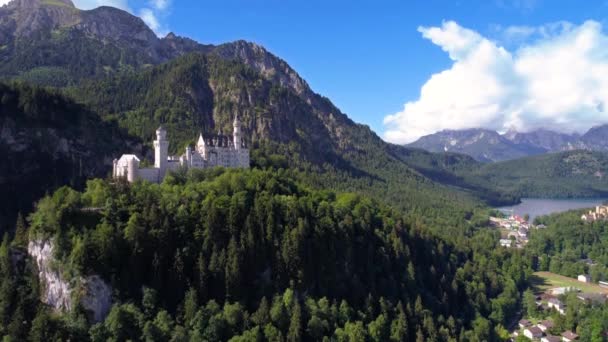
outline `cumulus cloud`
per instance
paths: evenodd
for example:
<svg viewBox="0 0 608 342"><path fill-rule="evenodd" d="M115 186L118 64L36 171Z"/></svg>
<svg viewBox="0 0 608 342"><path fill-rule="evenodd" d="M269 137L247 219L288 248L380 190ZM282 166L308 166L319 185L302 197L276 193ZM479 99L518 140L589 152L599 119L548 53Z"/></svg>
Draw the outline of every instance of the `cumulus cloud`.
<svg viewBox="0 0 608 342"><path fill-rule="evenodd" d="M578 26L564 22L536 27L511 27L504 30L505 35L516 35L524 42L509 50L497 42L489 39L472 30L464 28L452 21L442 23L442 27L419 27L419 33L445 51L453 62L450 68L431 76L422 87L418 99L406 103L402 111L385 117L385 140L397 143L409 143L422 136L444 129L459 129L481 127L502 131L512 128L522 131L545 128L568 132L585 130L594 125L606 123L608 119L608 49L608 37L603 33L601 24L590 20Z"/></svg>

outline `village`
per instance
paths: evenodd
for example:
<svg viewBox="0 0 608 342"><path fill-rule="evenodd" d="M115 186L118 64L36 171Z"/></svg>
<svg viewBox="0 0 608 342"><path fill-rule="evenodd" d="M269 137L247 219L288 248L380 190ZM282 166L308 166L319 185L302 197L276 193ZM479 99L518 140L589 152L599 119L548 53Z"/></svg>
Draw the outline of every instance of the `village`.
<svg viewBox="0 0 608 342"><path fill-rule="evenodd" d="M581 274L575 279L548 272L537 272L533 274L534 307L523 313L523 317L514 328L512 334L512 341L521 340L524 336L527 340L546 342L553 342L562 341L567 342L579 340L579 336L575 332L563 328L567 315L572 315L588 306L604 305L608 299L608 282L600 281L596 284L593 283L590 276L586 274Z"/></svg>
<svg viewBox="0 0 608 342"><path fill-rule="evenodd" d="M606 205L595 206L595 210L591 210L586 214L581 215L581 220L585 221L586 222L593 222L599 220L606 220L608 217L608 206Z"/></svg>
<svg viewBox="0 0 608 342"><path fill-rule="evenodd" d="M534 225L529 223L526 218L514 214L505 218L497 217L489 217L490 226L500 229L501 233L501 237L499 242L501 246L509 248L523 248L527 243L530 229L542 229L546 228L545 225Z"/></svg>

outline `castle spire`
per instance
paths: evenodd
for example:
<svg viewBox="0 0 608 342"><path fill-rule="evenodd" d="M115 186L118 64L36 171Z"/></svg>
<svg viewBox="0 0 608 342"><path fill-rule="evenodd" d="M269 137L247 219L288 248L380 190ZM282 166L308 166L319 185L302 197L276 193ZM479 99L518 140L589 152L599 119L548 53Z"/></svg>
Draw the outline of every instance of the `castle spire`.
<svg viewBox="0 0 608 342"><path fill-rule="evenodd" d="M204 139L202 135L200 132L196 147L196 150L200 153L204 155L206 155L206 144Z"/></svg>

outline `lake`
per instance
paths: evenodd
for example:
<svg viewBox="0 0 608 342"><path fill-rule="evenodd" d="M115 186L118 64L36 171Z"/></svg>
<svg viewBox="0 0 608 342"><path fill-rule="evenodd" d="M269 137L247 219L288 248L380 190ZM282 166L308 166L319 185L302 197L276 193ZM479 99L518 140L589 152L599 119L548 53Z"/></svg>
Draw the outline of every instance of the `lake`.
<svg viewBox="0 0 608 342"><path fill-rule="evenodd" d="M603 203L608 199L603 198L597 199L548 199L526 198L522 198L520 204L511 206L496 208L506 214L514 214L522 217L526 214L530 215L530 222L533 222L535 217L545 215L577 209L590 208Z"/></svg>

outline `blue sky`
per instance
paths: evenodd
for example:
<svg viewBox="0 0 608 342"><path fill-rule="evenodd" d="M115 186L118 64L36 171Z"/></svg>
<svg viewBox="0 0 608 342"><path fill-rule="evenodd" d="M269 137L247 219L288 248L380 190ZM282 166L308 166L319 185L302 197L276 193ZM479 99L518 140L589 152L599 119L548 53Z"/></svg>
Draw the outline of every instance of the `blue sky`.
<svg viewBox="0 0 608 342"><path fill-rule="evenodd" d="M455 103L430 109L429 103L440 102L445 97L436 91L425 99L421 98L421 89L434 75L451 69L460 62L466 64L466 58L452 58L451 44L444 39L466 36L477 42L488 40L497 50L506 49L511 60L517 60L523 52L564 36L581 27L590 19L594 25L585 28L604 35L608 13L608 1L540 0L430 1L262 0L74 0L79 7L108 3L125 8L153 22L154 29L161 34L171 32L192 38L200 42L217 44L240 39L256 42L285 60L308 81L313 90L329 98L344 112L357 122L367 124L385 139L396 142L406 142L437 129L449 128L432 121L444 121L458 128L479 124L500 130L509 124L521 130L542 125L547 116L528 118L526 112L556 110L526 106L522 103L543 102L543 95L526 95L514 100L512 95L480 94L463 104ZM502 89L519 87L520 83L504 82L505 78L521 78L519 66L508 68L500 66L485 68L481 76L499 79ZM567 122L587 109L560 107L561 114L552 116L549 127L564 130L572 128ZM603 98L599 94L597 98L575 100L592 103L602 110L591 117L585 125L595 124L603 119ZM437 111L444 113L456 107L460 110L455 118L438 115ZM459 76L474 79L479 70L471 70ZM524 75L531 80L524 85L530 89L536 76ZM465 98L479 89L464 89ZM480 102L485 112L479 113L473 110ZM426 121L417 122L416 116L427 116ZM440 31L420 31L421 26L429 29L436 28ZM602 67L608 58L601 56ZM408 132L408 126L418 127ZM430 90L442 86L431 85ZM413 105L404 110L406 103Z"/></svg>

